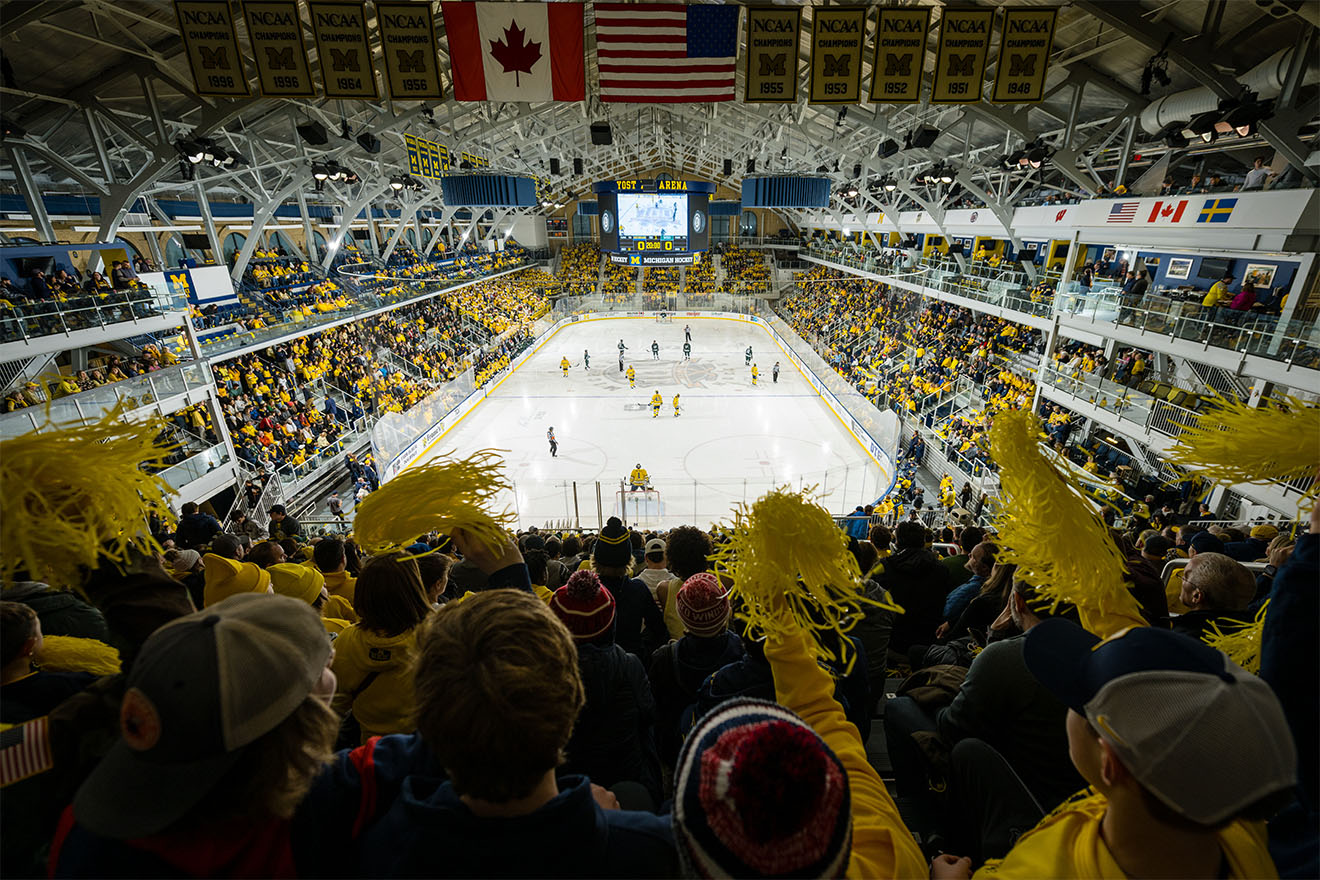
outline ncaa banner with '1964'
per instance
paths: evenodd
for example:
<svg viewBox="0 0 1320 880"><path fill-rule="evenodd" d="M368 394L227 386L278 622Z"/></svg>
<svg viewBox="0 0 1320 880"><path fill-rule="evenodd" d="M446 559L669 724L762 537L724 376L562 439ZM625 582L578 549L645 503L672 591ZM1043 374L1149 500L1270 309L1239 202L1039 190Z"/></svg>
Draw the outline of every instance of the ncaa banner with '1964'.
<svg viewBox="0 0 1320 880"><path fill-rule="evenodd" d="M185 53L192 73L197 94L204 96L248 96L249 91L230 6L225 0L176 0L175 9Z"/></svg>
<svg viewBox="0 0 1320 880"><path fill-rule="evenodd" d="M385 65L388 90L393 100L438 100L443 98L433 17L429 0L421 2L375 2L377 24Z"/></svg>
<svg viewBox="0 0 1320 880"><path fill-rule="evenodd" d="M1036 103L1043 100L1044 87L1058 8L1006 8L1002 31L999 57L991 100L1000 103Z"/></svg>
<svg viewBox="0 0 1320 880"><path fill-rule="evenodd" d="M862 7L813 7L813 25L810 86L808 104L850 104L859 102L862 56L866 27L866 9Z"/></svg>
<svg viewBox="0 0 1320 880"><path fill-rule="evenodd" d="M328 98L364 98L375 100L378 96L372 62L372 55L367 33L365 7L361 2L339 2L335 0L312 0L308 5L321 68L324 93Z"/></svg>
<svg viewBox="0 0 1320 880"><path fill-rule="evenodd" d="M931 16L931 7L904 8L878 7L877 25L870 94L870 100L875 103L907 104L920 102L926 42Z"/></svg>
<svg viewBox="0 0 1320 880"><path fill-rule="evenodd" d="M993 24L994 8L945 8L942 17L931 103L976 103L981 101L985 68Z"/></svg>
<svg viewBox="0 0 1320 880"><path fill-rule="evenodd" d="M795 103L797 96L798 52L801 15L801 7L765 6L748 6L748 36L745 73L745 103Z"/></svg>
<svg viewBox="0 0 1320 880"><path fill-rule="evenodd" d="M315 93L302 32L302 25L296 0L244 0L243 7L249 39L258 73L258 81L261 94L268 97L313 97Z"/></svg>

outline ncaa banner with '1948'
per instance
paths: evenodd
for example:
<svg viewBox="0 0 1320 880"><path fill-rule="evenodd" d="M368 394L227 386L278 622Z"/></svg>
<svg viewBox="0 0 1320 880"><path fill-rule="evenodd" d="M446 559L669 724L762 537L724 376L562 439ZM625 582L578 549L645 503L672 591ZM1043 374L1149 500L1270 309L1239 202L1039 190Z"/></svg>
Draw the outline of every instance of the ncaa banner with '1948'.
<svg viewBox="0 0 1320 880"><path fill-rule="evenodd" d="M421 2L376 2L375 7L389 94L395 100L443 99L443 94L439 70L433 17L429 0Z"/></svg>
<svg viewBox="0 0 1320 880"><path fill-rule="evenodd" d="M302 32L302 25L296 0L244 0L243 7L249 39L258 73L258 81L261 94L268 97L313 97L315 93Z"/></svg>
<svg viewBox="0 0 1320 880"><path fill-rule="evenodd" d="M748 46L746 56L745 103L795 103L797 96L798 52L801 16L801 7L766 6L748 6Z"/></svg>
<svg viewBox="0 0 1320 880"><path fill-rule="evenodd" d="M870 100L875 103L907 104L920 102L926 42L931 16L931 7L906 8L878 7L878 12L870 94Z"/></svg>
<svg viewBox="0 0 1320 880"><path fill-rule="evenodd" d="M232 15L227 0L176 0L175 9L185 53L193 76L197 94L204 96L248 96L249 91Z"/></svg>
<svg viewBox="0 0 1320 880"><path fill-rule="evenodd" d="M372 64L372 55L367 33L365 7L361 2L337 2L333 0L312 0L308 5L321 68L324 93L328 98L365 98L375 100L378 96Z"/></svg>
<svg viewBox="0 0 1320 880"><path fill-rule="evenodd" d="M813 24L810 85L808 104L850 104L859 102L862 56L866 27L866 9L862 7L813 7Z"/></svg>
<svg viewBox="0 0 1320 880"><path fill-rule="evenodd" d="M981 100L984 74L994 17L994 8L945 8L942 17L931 103L976 103Z"/></svg>
<svg viewBox="0 0 1320 880"><path fill-rule="evenodd" d="M1035 103L1043 100L1044 87L1058 8L1006 8L1002 31L999 57L991 100L1000 103Z"/></svg>

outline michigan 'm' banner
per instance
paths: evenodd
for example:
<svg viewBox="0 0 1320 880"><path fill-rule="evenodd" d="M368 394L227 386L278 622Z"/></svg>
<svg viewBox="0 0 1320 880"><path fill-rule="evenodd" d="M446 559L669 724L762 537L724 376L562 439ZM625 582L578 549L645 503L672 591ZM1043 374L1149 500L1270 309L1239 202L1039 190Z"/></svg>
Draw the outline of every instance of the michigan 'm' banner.
<svg viewBox="0 0 1320 880"><path fill-rule="evenodd" d="M197 94L205 96L247 96L249 91L229 4L224 0L176 0L175 9L184 48L193 76Z"/></svg>
<svg viewBox="0 0 1320 880"><path fill-rule="evenodd" d="M261 94L268 97L313 97L315 93L303 38L302 27L296 0L244 0L243 6Z"/></svg>
<svg viewBox="0 0 1320 880"><path fill-rule="evenodd" d="M746 58L745 101L749 103L795 103L797 96L798 51L801 14L801 7L765 6L749 6L748 11L748 37Z"/></svg>
<svg viewBox="0 0 1320 880"><path fill-rule="evenodd" d="M879 7L872 72L870 99L873 103L915 104L920 101L925 48L931 15L931 7L907 8Z"/></svg>
<svg viewBox="0 0 1320 880"><path fill-rule="evenodd" d="M308 5L317 48L325 96L329 98L378 98L367 31L364 5L360 2L335 2L331 0L312 0Z"/></svg>
<svg viewBox="0 0 1320 880"><path fill-rule="evenodd" d="M808 104L849 104L859 102L862 55L866 26L866 11L864 7L813 7L813 26L810 87Z"/></svg>
<svg viewBox="0 0 1320 880"><path fill-rule="evenodd" d="M394 100L443 99L443 93L440 78L433 17L430 2L377 2L375 6L389 93Z"/></svg>
<svg viewBox="0 0 1320 880"><path fill-rule="evenodd" d="M1040 102L1043 98L1045 80L1058 8L1006 8L1001 37L1000 51L992 97L993 102L1012 103Z"/></svg>
<svg viewBox="0 0 1320 880"><path fill-rule="evenodd" d="M984 74L995 11L991 8L960 9L947 7L943 10L931 103L975 103L981 100Z"/></svg>

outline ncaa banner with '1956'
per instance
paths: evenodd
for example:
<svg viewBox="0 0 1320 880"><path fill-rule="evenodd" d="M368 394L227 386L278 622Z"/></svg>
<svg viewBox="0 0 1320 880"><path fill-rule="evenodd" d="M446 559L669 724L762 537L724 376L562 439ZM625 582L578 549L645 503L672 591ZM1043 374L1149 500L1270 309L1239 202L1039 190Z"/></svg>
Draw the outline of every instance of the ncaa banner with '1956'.
<svg viewBox="0 0 1320 880"><path fill-rule="evenodd" d="M801 7L765 6L748 6L748 46L746 56L745 103L795 103L797 98L798 50L800 34Z"/></svg>
<svg viewBox="0 0 1320 880"><path fill-rule="evenodd" d="M1043 100L1044 87L1058 8L1006 8L1002 31L999 57L991 100L998 103L1035 103Z"/></svg>
<svg viewBox="0 0 1320 880"><path fill-rule="evenodd" d="M249 39L258 73L258 81L261 94L268 97L313 97L315 93L302 32L302 25L296 0L244 0L243 7Z"/></svg>
<svg viewBox="0 0 1320 880"><path fill-rule="evenodd" d="M851 104L860 102L860 87L862 56L866 27L866 9L862 7L818 7L813 7L813 25L810 86L808 100L809 104Z"/></svg>
<svg viewBox="0 0 1320 880"><path fill-rule="evenodd" d="M984 74L994 17L994 8L944 8L941 25L935 72L930 102L939 104L976 103L981 100Z"/></svg>
<svg viewBox="0 0 1320 880"><path fill-rule="evenodd" d="M361 2L336 2L332 0L312 0L308 5L317 48L325 96L331 98L364 98L375 100L378 96L372 64L372 55L367 33L365 7Z"/></svg>
<svg viewBox="0 0 1320 880"><path fill-rule="evenodd" d="M389 94L395 100L441 100L443 96L439 70L433 17L429 0L421 2L376 2L375 7Z"/></svg>
<svg viewBox="0 0 1320 880"><path fill-rule="evenodd" d="M192 73L197 94L204 96L248 96L249 91L232 15L227 0L176 0L175 9L185 53Z"/></svg>
<svg viewBox="0 0 1320 880"><path fill-rule="evenodd" d="M926 42L931 18L931 7L909 8L878 7L877 28L875 40L870 98L873 103L907 104L920 102Z"/></svg>

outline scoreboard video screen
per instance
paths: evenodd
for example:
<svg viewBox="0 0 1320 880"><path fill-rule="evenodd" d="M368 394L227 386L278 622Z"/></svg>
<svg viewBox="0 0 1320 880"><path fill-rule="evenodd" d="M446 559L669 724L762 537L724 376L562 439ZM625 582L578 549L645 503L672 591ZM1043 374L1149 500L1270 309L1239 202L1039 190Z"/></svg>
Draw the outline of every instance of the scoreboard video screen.
<svg viewBox="0 0 1320 880"><path fill-rule="evenodd" d="M619 180L599 182L592 187L596 191L601 248L613 262L637 265L678 265L695 263L697 254L709 248L709 199L715 188L712 182L663 180Z"/></svg>

